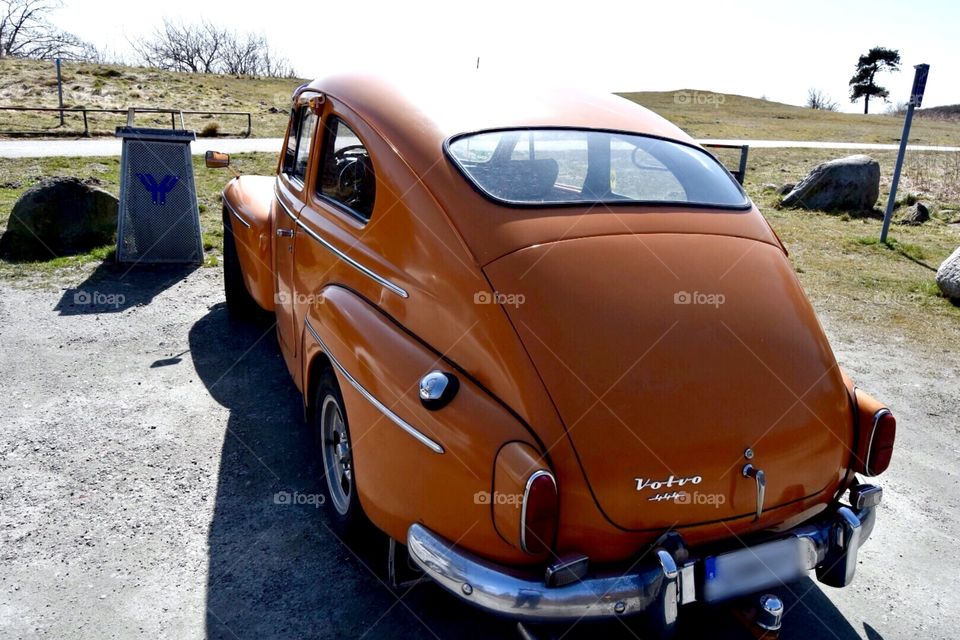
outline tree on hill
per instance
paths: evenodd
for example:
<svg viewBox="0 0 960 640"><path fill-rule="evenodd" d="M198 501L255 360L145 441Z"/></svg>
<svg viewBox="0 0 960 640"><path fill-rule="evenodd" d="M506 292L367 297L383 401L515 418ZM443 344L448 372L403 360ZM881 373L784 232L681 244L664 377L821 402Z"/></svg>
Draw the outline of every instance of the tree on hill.
<svg viewBox="0 0 960 640"><path fill-rule="evenodd" d="M58 57L79 60L92 60L98 58L98 53L93 46L74 35L60 29L50 22L49 15L62 6L59 0L0 0L0 58L11 57L48 59Z"/></svg>
<svg viewBox="0 0 960 640"><path fill-rule="evenodd" d="M881 47L874 47L865 55L861 55L857 64L855 73L849 83L851 89L850 96L852 103L864 97L864 114L869 113L869 101L871 96L879 97L885 101L889 96L889 90L876 84L875 80L877 73L884 71L899 72L900 60L899 50L888 49Z"/></svg>
<svg viewBox="0 0 960 640"><path fill-rule="evenodd" d="M151 37L130 44L146 66L168 70L198 73L216 73L268 77L292 77L294 72L287 62L270 50L269 44L262 35L252 34L241 35L221 28L207 21L191 24L178 23L164 18L162 26L154 31Z"/></svg>
<svg viewBox="0 0 960 640"><path fill-rule="evenodd" d="M808 95L806 105L809 108L817 110L834 111L838 111L839 105L825 93L819 89L812 87L808 89Z"/></svg>

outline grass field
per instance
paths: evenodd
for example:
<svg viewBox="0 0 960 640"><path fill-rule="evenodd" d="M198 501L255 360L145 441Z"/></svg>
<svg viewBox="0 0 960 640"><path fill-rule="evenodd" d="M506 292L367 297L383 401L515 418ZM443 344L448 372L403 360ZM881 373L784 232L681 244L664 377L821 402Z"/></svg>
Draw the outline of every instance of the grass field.
<svg viewBox="0 0 960 640"><path fill-rule="evenodd" d="M903 125L903 116L876 114L866 115L815 110L748 97L691 90L666 92L638 92L620 94L667 118L696 138L735 139L755 139L884 143L899 143ZM940 118L923 118L921 109L915 118L910 137L912 143L929 145L960 146L960 121Z"/></svg>
<svg viewBox="0 0 960 640"><path fill-rule="evenodd" d="M65 62L63 66L64 106L69 107L83 106L93 108L125 109L131 106L193 110L252 112L253 134L257 138L283 136L292 92L304 80L292 79L254 79L212 74L184 74L144 68ZM58 107L55 67L52 62L6 58L0 60L0 106ZM65 127L60 128L58 113L45 113L0 111L0 136L22 135L77 136L84 130L80 114L67 114ZM238 135L246 130L246 118L235 116L185 116L185 127L199 132L215 122L221 134ZM93 135L113 135L115 127L126 123L123 114L90 114L90 127ZM136 119L137 125L170 127L170 116L152 116L145 114Z"/></svg>
<svg viewBox="0 0 960 640"><path fill-rule="evenodd" d="M956 343L960 309L940 296L934 281L935 269L960 242L960 197L950 154L909 154L900 193L918 195L932 209L933 219L920 227L892 226L889 245L878 244L881 220L867 217L778 209L779 195L763 186L799 181L816 163L842 155L837 151L792 149L757 149L751 152L746 188L788 248L797 273L818 309L896 335L908 334L928 347ZM119 161L115 158L51 158L31 160L0 159L0 228L4 228L14 201L42 176L59 175L96 179L105 190L118 194ZM219 193L230 174L204 168L199 158L194 162L207 267L218 265L222 247ZM67 279L112 256L112 247L105 247L90 253L38 263L0 263L0 278L40 284ZM232 161L243 174L272 173L277 159L273 154L239 154ZM885 201L895 156L893 151L873 154L880 162L883 177L881 203Z"/></svg>
<svg viewBox="0 0 960 640"><path fill-rule="evenodd" d="M258 79L208 74L183 74L143 68L66 62L63 67L65 105L124 109L131 106L223 111L247 111L253 114L253 136L273 137L283 135L290 95L303 79ZM639 92L622 94L671 120L696 138L722 138L841 141L880 143L898 143L903 123L902 116L853 114L818 111L754 98L693 90L662 92ZM0 106L57 106L56 77L52 62L3 58L0 62ZM20 135L75 136L82 132L82 122L79 115L68 115L67 125L60 129L58 115L0 111L0 136ZM922 109L914 123L911 142L960 147L960 119L944 119L943 109L924 119ZM222 134L239 134L247 126L244 118L187 116L186 127L199 131L214 123ZM123 114L91 115L91 127L95 135L112 135L116 126L124 123ZM145 115L137 124L170 126L169 116L151 117Z"/></svg>

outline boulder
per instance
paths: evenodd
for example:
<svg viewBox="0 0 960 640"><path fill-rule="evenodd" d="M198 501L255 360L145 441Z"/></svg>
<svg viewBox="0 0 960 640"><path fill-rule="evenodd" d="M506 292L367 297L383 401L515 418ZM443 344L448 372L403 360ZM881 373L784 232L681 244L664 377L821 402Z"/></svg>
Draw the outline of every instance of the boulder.
<svg viewBox="0 0 960 640"><path fill-rule="evenodd" d="M936 276L936 280L937 284L944 296L955 301L960 301L960 246L939 266Z"/></svg>
<svg viewBox="0 0 960 640"><path fill-rule="evenodd" d="M795 183L786 183L780 187L777 191L779 195L786 195L790 193L795 187Z"/></svg>
<svg viewBox="0 0 960 640"><path fill-rule="evenodd" d="M829 211L839 210L861 212L873 209L879 196L880 178L880 169L877 161L865 155L856 155L834 160L818 165L786 195L782 206Z"/></svg>
<svg viewBox="0 0 960 640"><path fill-rule="evenodd" d="M929 220L930 218L928 207L919 202L917 202L909 207L904 217L898 220L898 224L905 225L919 225Z"/></svg>
<svg viewBox="0 0 960 640"><path fill-rule="evenodd" d="M13 207L4 233L0 240L0 255L9 260L47 260L56 257L81 253L115 242L119 200L109 193L71 177L44 178L39 184L25 192Z"/></svg>

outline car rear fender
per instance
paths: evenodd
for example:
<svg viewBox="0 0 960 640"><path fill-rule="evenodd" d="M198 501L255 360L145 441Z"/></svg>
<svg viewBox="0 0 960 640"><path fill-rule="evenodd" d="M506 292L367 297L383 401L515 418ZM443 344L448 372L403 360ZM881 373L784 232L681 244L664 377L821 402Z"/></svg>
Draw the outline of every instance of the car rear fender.
<svg viewBox="0 0 960 640"><path fill-rule="evenodd" d="M374 524L397 540L403 541L410 526L417 521L466 547L508 563L530 563L544 558L525 554L504 539L495 528L490 496L493 491L495 461L502 446L517 441L540 452L540 448L522 423L472 379L366 299L339 285L324 287L306 314L303 334L304 388L308 399L326 363L333 365L346 405L358 494L365 512ZM457 378L457 390L446 405L431 410L420 401L419 382L424 375L436 369Z"/></svg>
<svg viewBox="0 0 960 640"><path fill-rule="evenodd" d="M263 176L243 176L231 180L224 189L222 197L226 214L225 225L229 220L230 228L223 232L233 231L245 285L250 294L261 307L271 312L275 307L275 281L273 273L272 248L273 226L274 178Z"/></svg>

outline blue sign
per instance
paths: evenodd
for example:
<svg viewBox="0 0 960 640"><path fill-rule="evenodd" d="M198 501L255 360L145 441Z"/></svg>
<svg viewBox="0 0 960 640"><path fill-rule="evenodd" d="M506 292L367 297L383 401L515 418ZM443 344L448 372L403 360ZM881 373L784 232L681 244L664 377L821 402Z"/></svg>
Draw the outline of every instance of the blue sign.
<svg viewBox="0 0 960 640"><path fill-rule="evenodd" d="M138 173L136 175L145 188L150 192L153 205L165 206L166 202L166 195L175 187L179 180L178 176L170 175L165 175L159 183L153 175L149 174Z"/></svg>

